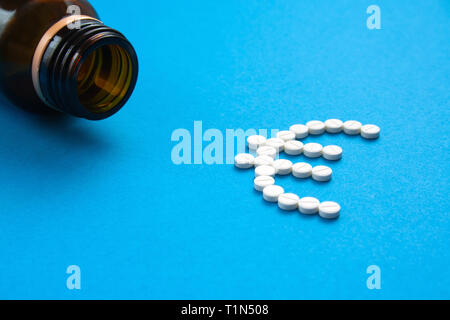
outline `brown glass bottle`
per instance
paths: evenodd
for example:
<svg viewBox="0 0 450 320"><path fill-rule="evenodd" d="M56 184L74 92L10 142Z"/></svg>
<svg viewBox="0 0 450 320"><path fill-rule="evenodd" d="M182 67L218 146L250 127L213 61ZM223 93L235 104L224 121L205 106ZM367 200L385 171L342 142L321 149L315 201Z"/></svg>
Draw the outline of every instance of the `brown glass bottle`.
<svg viewBox="0 0 450 320"><path fill-rule="evenodd" d="M136 84L138 71L138 63L135 51L127 39L119 32L104 25L91 5L86 0L0 0L0 92L13 103L28 110L49 110L49 108L75 116L93 120L105 119L120 110L129 98Z"/></svg>

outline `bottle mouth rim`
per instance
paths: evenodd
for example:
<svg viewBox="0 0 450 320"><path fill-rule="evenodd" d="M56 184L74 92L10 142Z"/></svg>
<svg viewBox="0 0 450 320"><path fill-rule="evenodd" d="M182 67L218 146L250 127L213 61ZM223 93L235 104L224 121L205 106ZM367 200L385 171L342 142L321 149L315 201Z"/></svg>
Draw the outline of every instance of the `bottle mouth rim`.
<svg viewBox="0 0 450 320"><path fill-rule="evenodd" d="M110 36L103 36L99 35L92 39L93 43L80 53L81 58L75 57L69 72L70 76L66 84L68 90L66 91L71 93L70 99L73 104L74 112L76 112L82 117L91 120L99 120L107 118L111 116L120 110L130 98L136 86L138 74L138 61L136 53L131 44L124 37ZM101 108L94 104L90 105L83 101L78 90L80 73L83 65L90 56L103 47L114 46L121 50L127 55L128 61L121 61L127 64L127 74L123 74L129 78L124 86L117 88L123 94L117 100L115 104L107 108Z"/></svg>
<svg viewBox="0 0 450 320"><path fill-rule="evenodd" d="M97 19L85 16L78 16L80 27L75 29L65 28L76 19L72 16L64 18L51 27L41 41L35 54L32 71L33 75L33 81L37 93L43 102L53 109L91 120L100 120L110 117L121 109L129 99L136 86L139 68L137 55L131 43L119 32L106 26ZM79 81L85 71L83 67L89 58L96 53L100 52L101 59L97 59L92 65L97 73L89 74L90 78L84 82L85 87L91 85L89 94L80 95ZM114 48L114 52L107 52L104 48ZM112 104L107 106L108 101Z"/></svg>
<svg viewBox="0 0 450 320"><path fill-rule="evenodd" d="M35 50L32 62L31 72L33 85L35 89L36 93L42 101L48 105L53 108L53 107L45 97L42 91L40 76L41 68L45 53L52 41L59 32L64 28L77 21L86 20L100 21L94 18L89 16L79 15L70 15L72 16L67 16L58 21L49 28L42 37L39 42Z"/></svg>

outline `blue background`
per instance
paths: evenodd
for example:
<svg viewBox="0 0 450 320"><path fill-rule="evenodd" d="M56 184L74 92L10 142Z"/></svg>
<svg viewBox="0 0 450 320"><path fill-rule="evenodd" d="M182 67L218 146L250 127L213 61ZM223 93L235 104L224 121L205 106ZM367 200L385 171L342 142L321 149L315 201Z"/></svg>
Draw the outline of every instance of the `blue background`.
<svg viewBox="0 0 450 320"><path fill-rule="evenodd" d="M140 57L140 80L132 99L118 115L98 123L73 118L54 119L28 114L3 102L0 111L0 298L78 299L107 298L207 299L426 298L450 299L449 192L450 1L375 1L381 8L382 30L368 30L366 9L373 1L146 1L92 0L105 23L123 32L133 42ZM194 120L203 121L203 129L289 128L290 124L334 117L378 124L382 129L381 139L370 142L358 137L327 135L305 140L340 145L345 149L342 161L329 164L334 170L334 179L327 184L295 180L292 176L277 179L288 191L341 203L341 217L334 222L279 210L276 205L267 204L253 188L253 171L239 171L230 165L174 165L171 160L171 133L178 128L193 130ZM73 264L82 267L82 290L66 289L66 267ZM375 264L381 268L382 290L366 289L366 267ZM309 161L314 164L327 162L320 159Z"/></svg>

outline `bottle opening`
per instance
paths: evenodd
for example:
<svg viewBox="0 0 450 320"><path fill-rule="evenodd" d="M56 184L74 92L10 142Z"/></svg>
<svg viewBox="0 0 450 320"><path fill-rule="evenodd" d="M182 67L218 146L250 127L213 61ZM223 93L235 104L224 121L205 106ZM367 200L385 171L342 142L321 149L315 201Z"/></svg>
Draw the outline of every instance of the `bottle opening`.
<svg viewBox="0 0 450 320"><path fill-rule="evenodd" d="M37 47L33 61L32 75L36 92L43 102L53 109L91 120L99 120L106 119L120 110L130 97L135 87L138 75L138 62L136 52L128 40L119 32L90 17L81 16L80 28L76 29L66 28L67 24L74 17L70 16L62 19L48 30Z"/></svg>
<svg viewBox="0 0 450 320"><path fill-rule="evenodd" d="M131 87L133 76L133 69L132 60L128 51L118 45L111 44L104 45L96 49L82 62L77 77L77 90L80 103L89 111L93 113L104 113L109 111L121 103L126 96Z"/></svg>

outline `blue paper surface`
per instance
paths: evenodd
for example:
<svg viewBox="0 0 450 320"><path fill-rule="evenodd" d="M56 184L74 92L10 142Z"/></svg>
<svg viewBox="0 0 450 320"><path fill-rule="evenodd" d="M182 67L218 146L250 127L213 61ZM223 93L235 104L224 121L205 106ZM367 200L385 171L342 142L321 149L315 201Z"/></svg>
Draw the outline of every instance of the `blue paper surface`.
<svg viewBox="0 0 450 320"><path fill-rule="evenodd" d="M73 118L54 119L28 114L2 101L0 112L0 298L11 299L336 299L450 298L449 194L450 8L449 1L376 1L381 10L381 30L369 30L366 26L368 1L142 1L92 0L104 23L123 32L135 46L141 63L137 89L126 107L112 118L98 123ZM333 180L327 184L290 177L276 178L278 183L293 193L341 203L341 216L335 222L283 211L263 200L261 194L253 190L253 170L241 171L230 165L175 165L171 159L173 130L184 128L194 133L194 121L202 121L203 132L209 129L287 129L291 124L331 118L352 119L381 126L381 138L373 142L343 134L309 137L305 141L342 145L345 153L341 162L288 157L297 160L333 167ZM68 290L66 269L71 264L81 268L81 290ZM368 290L366 268L376 264L381 270L381 290Z"/></svg>

